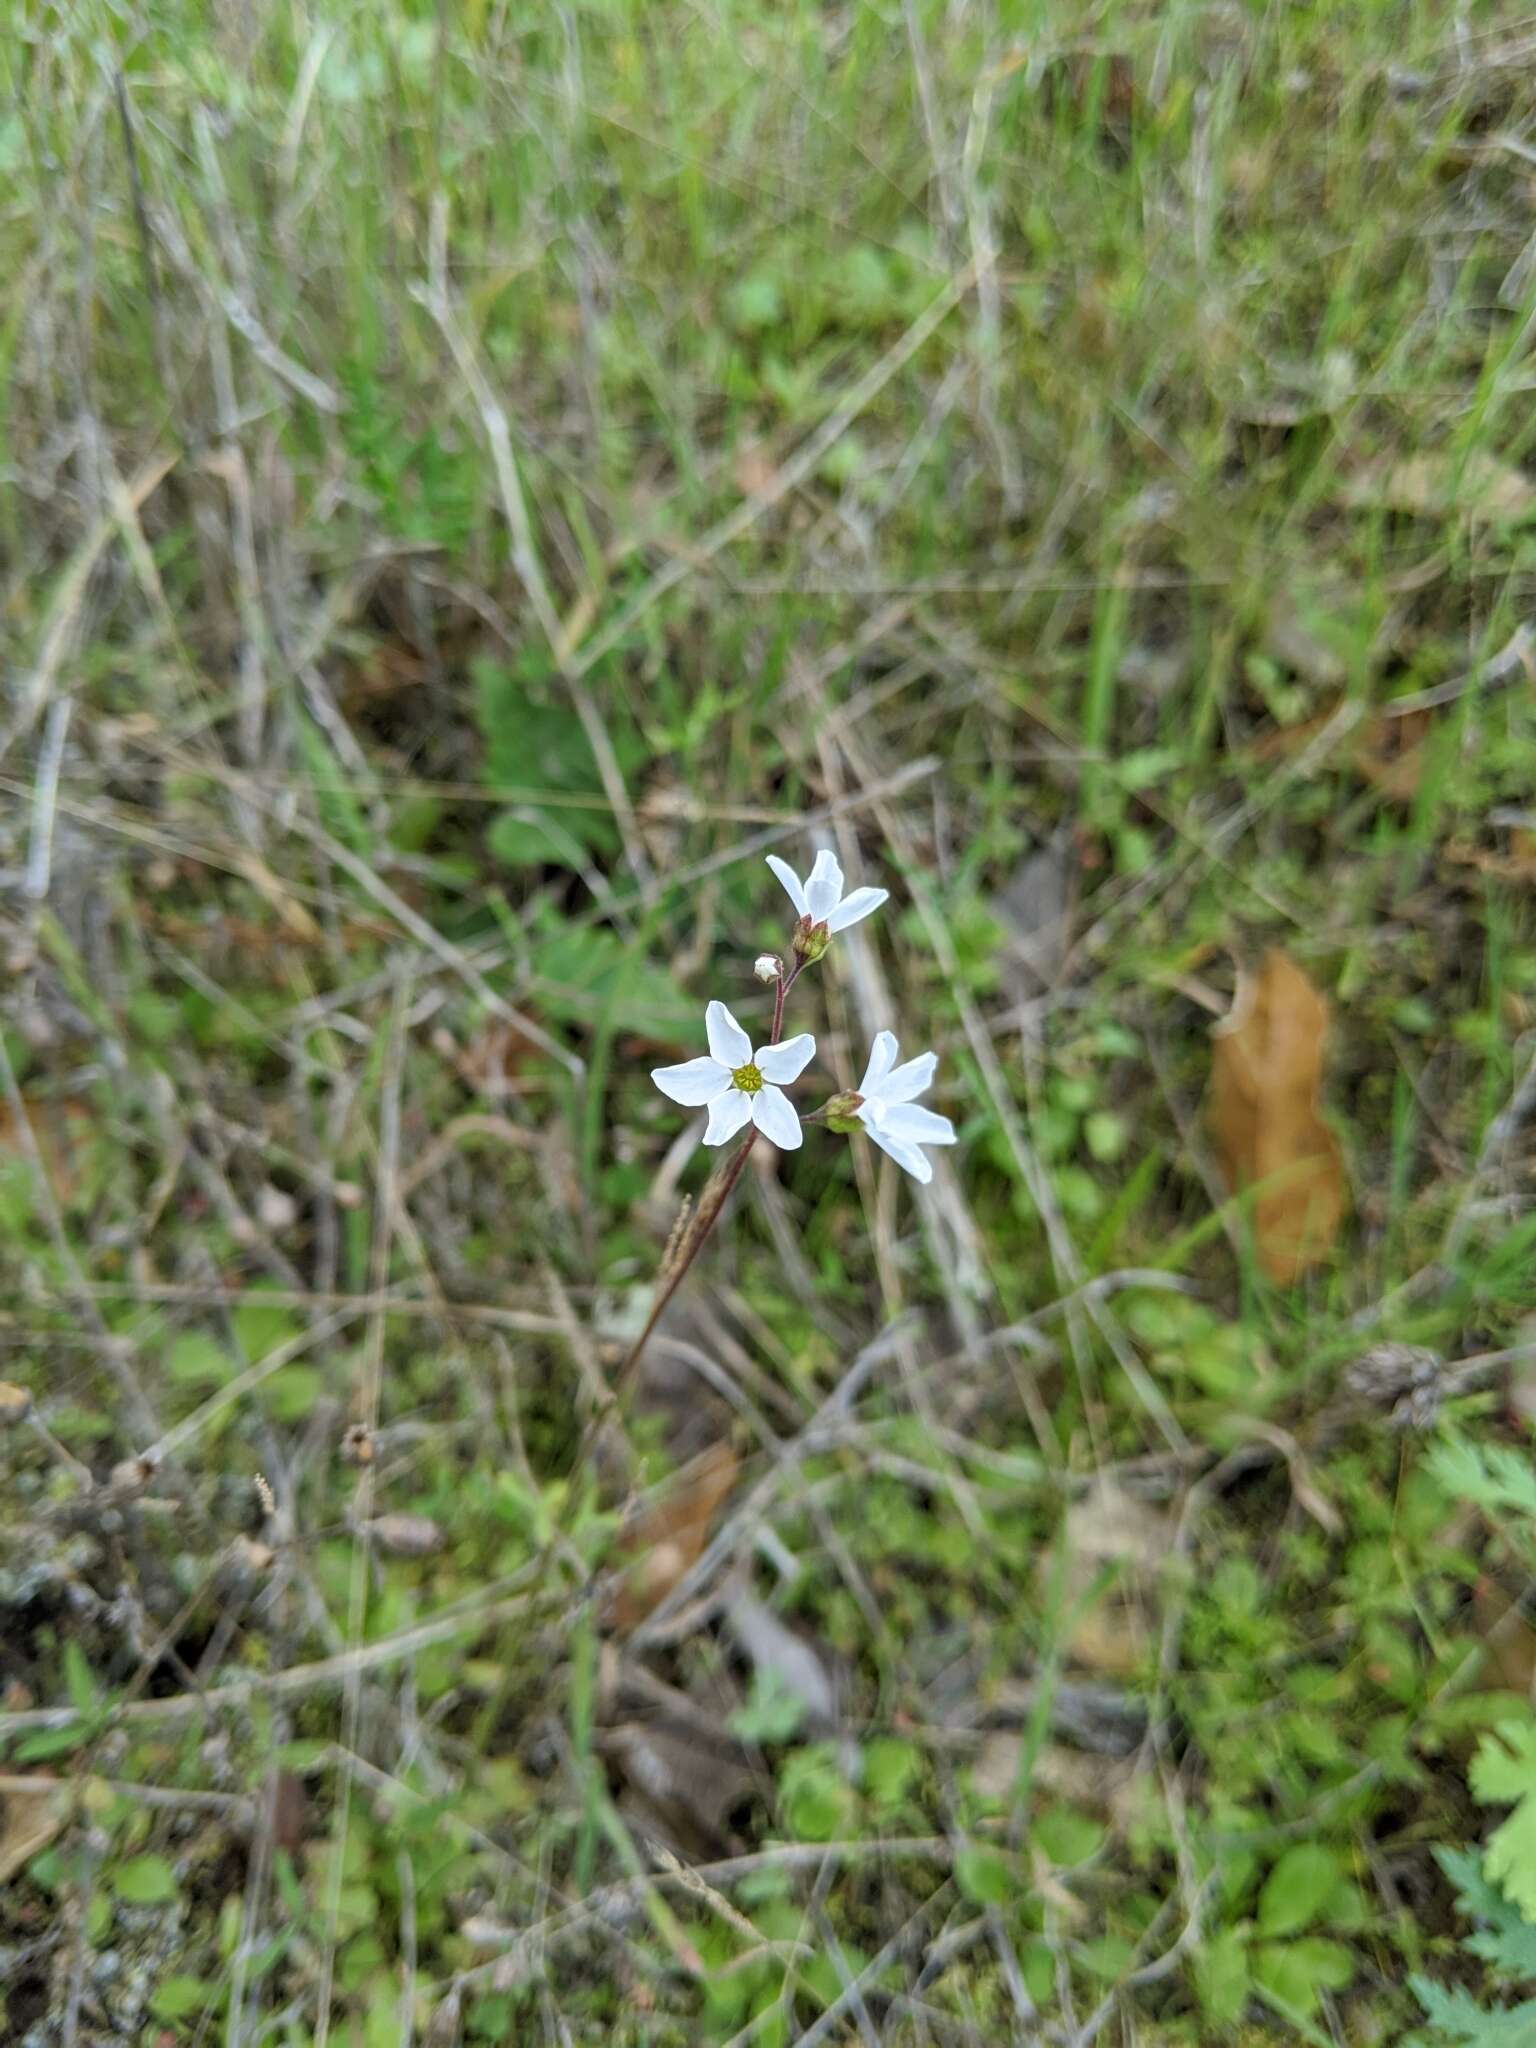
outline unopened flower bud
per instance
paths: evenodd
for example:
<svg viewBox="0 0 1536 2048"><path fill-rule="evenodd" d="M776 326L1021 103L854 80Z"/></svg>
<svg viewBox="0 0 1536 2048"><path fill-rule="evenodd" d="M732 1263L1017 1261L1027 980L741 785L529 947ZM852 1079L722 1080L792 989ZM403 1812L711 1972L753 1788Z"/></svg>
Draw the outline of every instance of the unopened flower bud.
<svg viewBox="0 0 1536 2048"><path fill-rule="evenodd" d="M863 1125L857 1114L862 1104L863 1098L857 1091L849 1090L835 1095L824 1105L823 1112L827 1127L834 1132L849 1134L863 1129Z"/></svg>
<svg viewBox="0 0 1536 2048"><path fill-rule="evenodd" d="M782 962L778 956L770 953L763 953L756 958L753 968L754 975L761 983L772 984L782 979L783 973Z"/></svg>

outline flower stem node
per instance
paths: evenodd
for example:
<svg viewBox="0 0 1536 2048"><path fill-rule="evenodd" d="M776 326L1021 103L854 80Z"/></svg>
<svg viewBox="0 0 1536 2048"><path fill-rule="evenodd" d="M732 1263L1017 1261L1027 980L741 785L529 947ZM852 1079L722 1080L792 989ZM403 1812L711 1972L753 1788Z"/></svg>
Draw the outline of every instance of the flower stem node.
<svg viewBox="0 0 1536 2048"><path fill-rule="evenodd" d="M758 956L754 962L753 973L760 982L771 985L783 978L783 964L778 955L765 953Z"/></svg>

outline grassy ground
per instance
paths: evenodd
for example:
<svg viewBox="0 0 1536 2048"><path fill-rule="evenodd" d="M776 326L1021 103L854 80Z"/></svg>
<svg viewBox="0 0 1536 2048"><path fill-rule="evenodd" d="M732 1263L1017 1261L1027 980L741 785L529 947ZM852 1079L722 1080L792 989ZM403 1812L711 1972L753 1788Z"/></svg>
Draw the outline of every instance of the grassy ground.
<svg viewBox="0 0 1536 2048"><path fill-rule="evenodd" d="M0 849L6 967L1 1011L0 1990L7 2042L60 2043L1400 2041L1422 2020L1409 1972L1484 1993L1435 1850L1481 1836L1466 1763L1482 1726L1529 1731L1531 1543L1514 1459L1500 1495L1479 1460L1527 1444L1534 911L1532 57L1530 29L1501 8L903 5L202 7L13 8L3 66ZM893 898L795 992L827 1086L854 1081L876 1027L934 1048L960 1142L927 1190L829 1133L753 1169L654 1350L625 1423L632 1459L585 1456L589 1422L705 1158L647 1069L700 1052L705 998L766 1018L750 957L786 934L765 850L805 867L819 841ZM1201 1103L1238 964L1281 946L1332 1002L1325 1106L1342 1143L1352 1210L1329 1257L1293 1289L1266 1282L1217 1173ZM612 1600L620 1518L702 1446L716 1541L656 1611ZM1490 1365L1422 1384L1412 1429L1354 1360L1386 1339ZM648 1527L695 1548L705 1522L671 1493Z"/></svg>

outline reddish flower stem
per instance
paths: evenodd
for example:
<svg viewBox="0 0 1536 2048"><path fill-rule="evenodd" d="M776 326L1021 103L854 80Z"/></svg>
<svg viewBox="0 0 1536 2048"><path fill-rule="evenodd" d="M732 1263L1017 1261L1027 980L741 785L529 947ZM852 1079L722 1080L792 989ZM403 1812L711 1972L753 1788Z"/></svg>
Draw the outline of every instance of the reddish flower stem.
<svg viewBox="0 0 1536 2048"><path fill-rule="evenodd" d="M741 1175L758 1134L755 1125L747 1130L743 1142L724 1170L706 1190L701 1207L687 1233L673 1267L664 1280L643 1327L619 1369L612 1388L615 1402L621 1401L633 1379L645 1349L660 1320L705 1243ZM769 1046L780 1041L786 1000L805 963L797 955L787 975L778 977Z"/></svg>

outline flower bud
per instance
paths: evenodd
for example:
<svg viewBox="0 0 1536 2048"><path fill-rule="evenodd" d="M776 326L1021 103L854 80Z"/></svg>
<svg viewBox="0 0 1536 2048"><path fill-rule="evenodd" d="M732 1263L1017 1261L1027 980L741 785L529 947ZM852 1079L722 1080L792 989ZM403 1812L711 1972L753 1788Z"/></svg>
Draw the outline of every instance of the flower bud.
<svg viewBox="0 0 1536 2048"><path fill-rule="evenodd" d="M850 1134L864 1128L857 1114L864 1098L856 1091L848 1090L835 1095L822 1107L828 1129L843 1134Z"/></svg>
<svg viewBox="0 0 1536 2048"><path fill-rule="evenodd" d="M776 954L764 953L756 958L753 968L754 975L761 983L772 984L782 979L783 973L782 961Z"/></svg>

